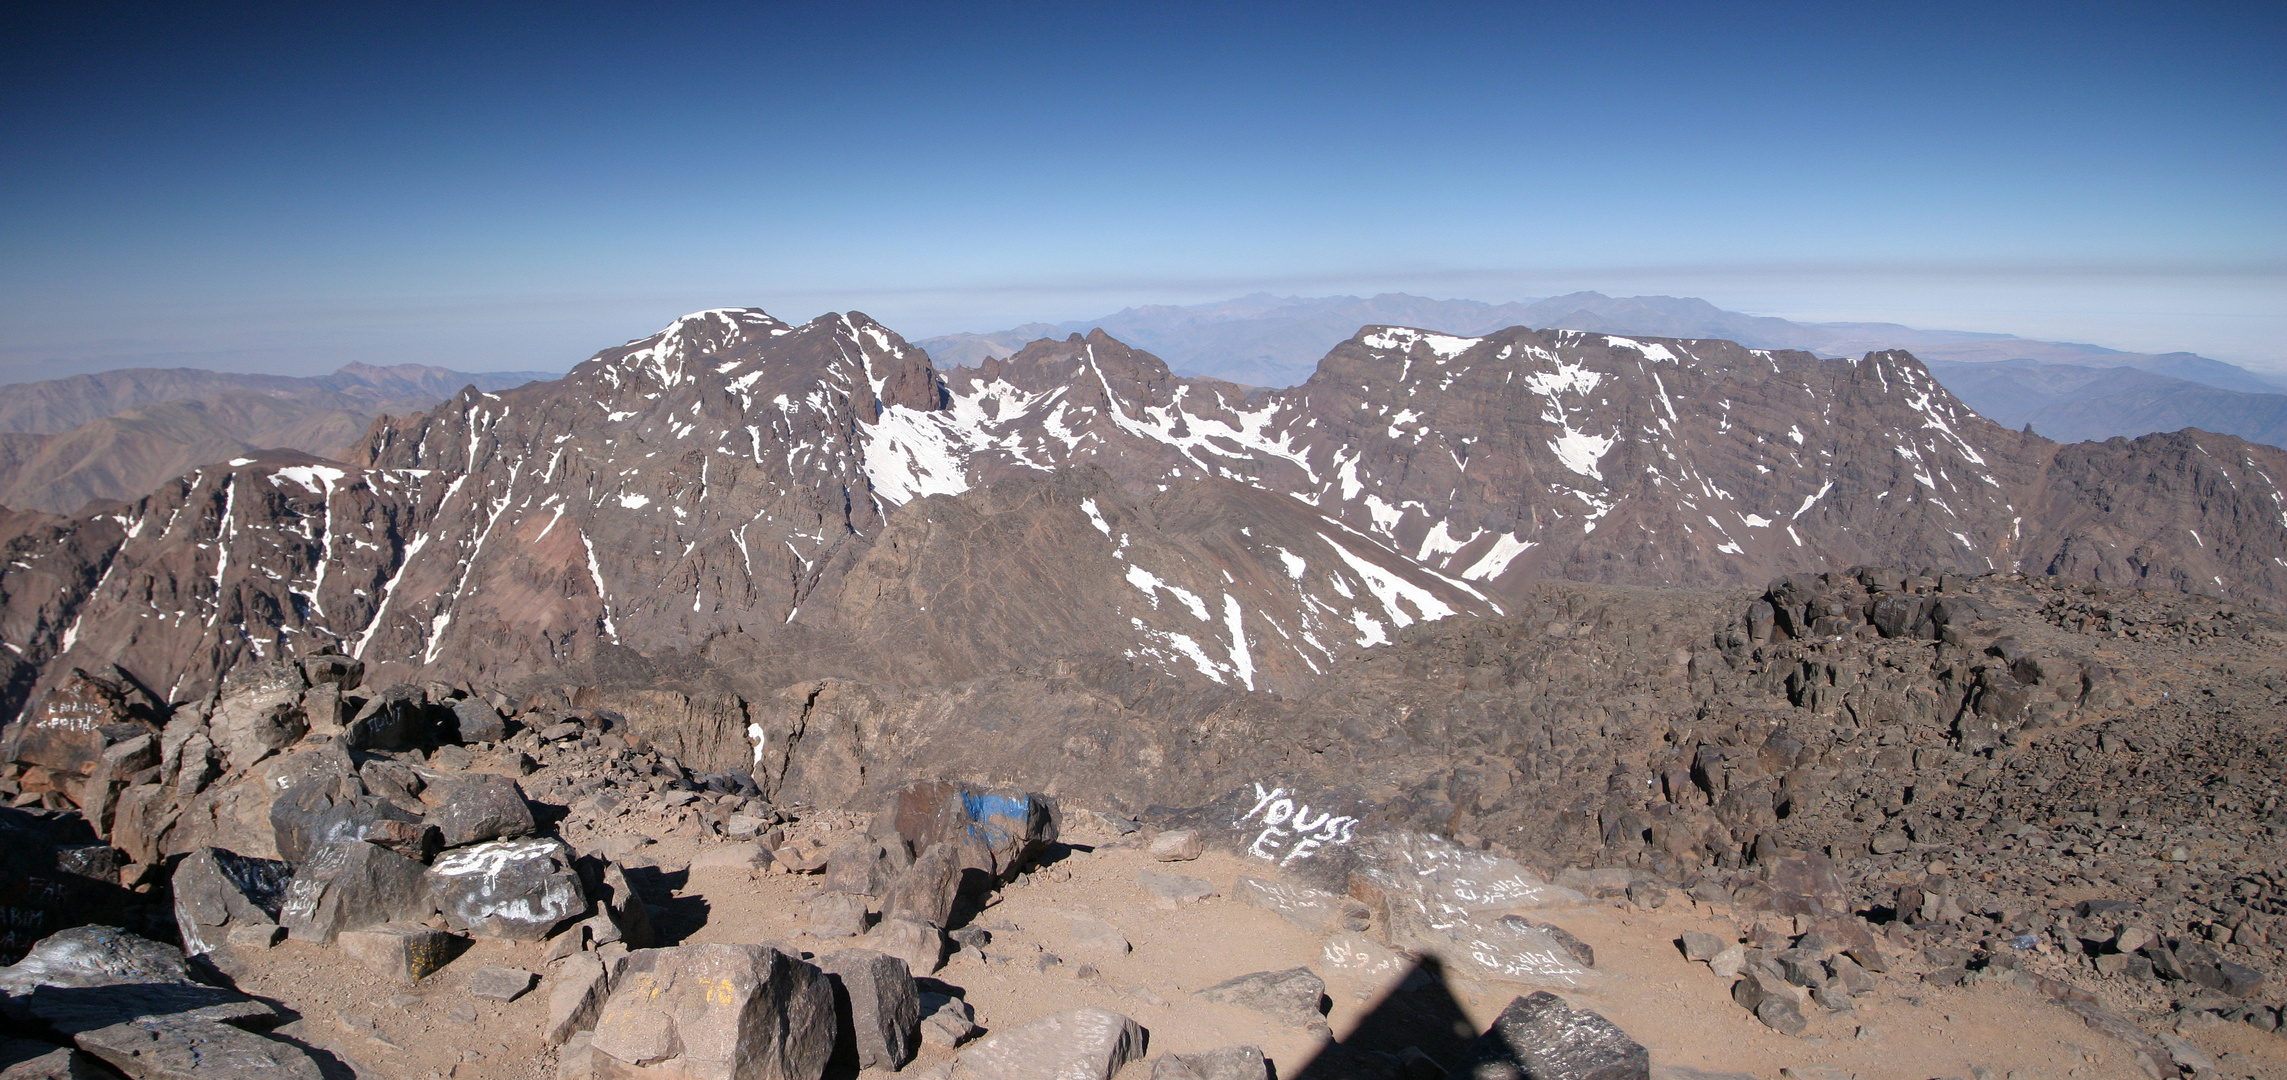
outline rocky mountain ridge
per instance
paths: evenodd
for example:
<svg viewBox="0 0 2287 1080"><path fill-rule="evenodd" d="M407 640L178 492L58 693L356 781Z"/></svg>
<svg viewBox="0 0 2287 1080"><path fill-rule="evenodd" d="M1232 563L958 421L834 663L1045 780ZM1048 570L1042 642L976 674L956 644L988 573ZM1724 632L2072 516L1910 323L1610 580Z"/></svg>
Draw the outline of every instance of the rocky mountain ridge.
<svg viewBox="0 0 2287 1080"><path fill-rule="evenodd" d="M2255 604L2287 597L2287 453L2196 432L2069 448L1997 427L1964 408L1906 353L1837 362L1713 341L1659 341L1518 327L1474 339L1371 326L1333 350L1305 386L1267 393L1172 375L1160 360L1102 335L1038 342L1010 358L949 372L864 315L826 316L797 327L748 309L704 312L587 361L563 379L496 393L468 390L429 413L377 422L349 463L268 454L192 471L135 505L75 519L23 519L0 622L17 685L66 667L117 664L170 700L197 700L232 663L327 645L384 670L508 681L561 665L683 657L702 667L736 666L751 689L825 675L926 684L1038 669L1051 658L1141 665L1173 679L1294 695L1340 659L1422 621L1503 613L1546 577L1640 585L1749 585L1791 570L1869 563L2037 573L2212 593Z"/></svg>

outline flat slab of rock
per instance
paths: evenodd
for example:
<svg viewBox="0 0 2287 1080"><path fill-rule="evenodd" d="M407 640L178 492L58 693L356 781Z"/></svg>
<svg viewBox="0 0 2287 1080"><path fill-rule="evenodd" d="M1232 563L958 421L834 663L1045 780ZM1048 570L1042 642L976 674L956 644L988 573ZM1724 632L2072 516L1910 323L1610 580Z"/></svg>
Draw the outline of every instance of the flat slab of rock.
<svg viewBox="0 0 2287 1080"><path fill-rule="evenodd" d="M81 1033L75 1037L80 1048L136 1080L322 1080L324 1075L316 1061L296 1046L215 1021L189 1016L148 1016Z"/></svg>
<svg viewBox="0 0 2287 1080"><path fill-rule="evenodd" d="M598 1076L639 1075L655 1067L659 1075L767 1080L816 1080L834 1050L837 1030L832 987L819 969L771 948L757 945L712 944L637 951L629 956L604 1007L590 1044Z"/></svg>
<svg viewBox="0 0 2287 1080"><path fill-rule="evenodd" d="M1239 976L1197 991L1195 995L1205 1000L1242 1006L1293 1022L1307 1024L1322 1020L1321 1003L1325 996L1325 984L1319 976L1305 966L1277 971L1257 972Z"/></svg>
<svg viewBox="0 0 2287 1080"><path fill-rule="evenodd" d="M1537 1080L1541 1078L1572 1080L1650 1080L1649 1051L1597 1012L1572 1009L1554 994L1539 992L1513 1000L1474 1045L1463 1075L1491 1080Z"/></svg>
<svg viewBox="0 0 2287 1080"><path fill-rule="evenodd" d="M1233 898L1241 903L1277 913L1303 929L1322 934L1344 931L1364 931L1371 925L1368 907L1358 900L1304 885L1295 885L1242 875L1234 883Z"/></svg>
<svg viewBox="0 0 2287 1080"><path fill-rule="evenodd" d="M37 1021L67 1036L147 1016L183 1015L207 1020L268 1025L280 1019L273 1007L239 992L193 981L185 955L173 946L145 939L111 927L76 927L44 938L17 964L0 970L0 1011L20 1021Z"/></svg>
<svg viewBox="0 0 2287 1080"><path fill-rule="evenodd" d="M550 837L489 842L441 854L427 870L426 879L430 899L452 927L477 936L524 941L544 940L560 923L586 912L588 904L568 846Z"/></svg>
<svg viewBox="0 0 2287 1080"><path fill-rule="evenodd" d="M1214 885L1204 879L1139 869L1137 876L1139 882L1156 907L1173 910L1220 895Z"/></svg>
<svg viewBox="0 0 2287 1080"><path fill-rule="evenodd" d="M746 841L707 848L694 857L688 869L694 874L710 871L750 872L767 868L772 863L772 856L766 848L758 842Z"/></svg>
<svg viewBox="0 0 2287 1080"><path fill-rule="evenodd" d="M1093 958L1112 958L1127 955L1133 947L1123 933L1110 923L1092 916L1071 915L1067 946L1076 954Z"/></svg>
<svg viewBox="0 0 2287 1080"><path fill-rule="evenodd" d="M1267 1080L1269 1069L1265 1056L1258 1046L1236 1045L1208 1051L1181 1055L1166 1055L1154 1063L1151 1080Z"/></svg>
<svg viewBox="0 0 2287 1080"><path fill-rule="evenodd" d="M1132 1019L1106 1009L1086 1007L1059 1013L1010 1030L996 1032L959 1051L953 1075L960 1080L1108 1080L1128 1062L1144 1055L1148 1033Z"/></svg>
<svg viewBox="0 0 2287 1080"><path fill-rule="evenodd" d="M515 1001L533 988L537 978L533 972L521 969L486 965L470 975L466 987L473 996L505 1002Z"/></svg>

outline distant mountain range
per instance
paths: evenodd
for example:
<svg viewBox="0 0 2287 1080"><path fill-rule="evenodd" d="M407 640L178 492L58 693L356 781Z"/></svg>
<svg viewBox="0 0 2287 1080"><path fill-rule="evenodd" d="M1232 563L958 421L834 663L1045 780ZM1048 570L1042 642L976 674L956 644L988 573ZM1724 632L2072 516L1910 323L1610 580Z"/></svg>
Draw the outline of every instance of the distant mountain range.
<svg viewBox="0 0 2287 1080"><path fill-rule="evenodd" d="M378 415L422 412L472 384L482 391L498 391L556 375L537 372L466 373L431 366L350 364L328 376L305 378L211 372L197 369L129 369L0 387L0 505L70 514L92 500L132 500L194 467L273 448L295 449L328 457L344 457Z"/></svg>
<svg viewBox="0 0 2287 1080"><path fill-rule="evenodd" d="M2196 428L2287 446L2287 385L2237 366L2188 353L2138 354L2083 344L2029 340L2001 334L1922 329L1889 323L1804 323L1725 310L1701 299L1660 296L1618 297L1582 292L1504 305L1393 294L1307 298L1255 295L1205 305L1132 307L1098 319L1029 324L996 333L945 335L916 342L940 362L967 366L1016 353L1031 341L1099 328L1164 358L1175 372L1263 387L1295 386L1309 377L1320 357L1363 325L1401 325L1473 337L1513 325L1671 338L1731 340L1752 348L1809 350L1822 356L1853 357L1888 349L1910 349L1974 410L2015 428L2030 422L2041 435L2071 441ZM2137 370L2134 378L2117 378L2118 367Z"/></svg>

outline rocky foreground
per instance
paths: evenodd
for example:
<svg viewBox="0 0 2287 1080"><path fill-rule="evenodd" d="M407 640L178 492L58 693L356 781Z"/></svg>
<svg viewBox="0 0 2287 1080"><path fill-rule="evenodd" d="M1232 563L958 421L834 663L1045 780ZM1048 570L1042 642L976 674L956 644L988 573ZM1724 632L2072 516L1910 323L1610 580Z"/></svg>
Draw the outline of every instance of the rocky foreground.
<svg viewBox="0 0 2287 1080"><path fill-rule="evenodd" d="M2287 1070L2281 742L2287 629L2276 616L2192 596L1861 568L1781 579L1757 594L1679 594L1560 584L1505 617L1426 627L1350 665L1314 696L1210 710L1181 757L1189 782L1112 775L1143 760L1118 744L1029 754L1024 734L972 727L964 753L920 728L843 759L816 715L804 745L723 763L747 739L700 696L544 686L368 685L359 661L324 653L233 667L208 705L168 707L123 672L78 672L10 728L0 855L6 1076L1325 1076L2265 1076ZM1245 750L1242 739L1281 724L1294 745Z"/></svg>

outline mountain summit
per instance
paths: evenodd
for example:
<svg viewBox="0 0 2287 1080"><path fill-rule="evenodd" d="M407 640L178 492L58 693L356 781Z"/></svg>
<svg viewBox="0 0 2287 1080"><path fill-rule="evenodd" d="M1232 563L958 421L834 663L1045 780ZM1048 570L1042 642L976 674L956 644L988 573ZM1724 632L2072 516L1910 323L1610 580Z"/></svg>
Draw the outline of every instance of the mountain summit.
<svg viewBox="0 0 2287 1080"><path fill-rule="evenodd" d="M2198 432L2065 447L1979 418L1903 351L1839 361L1727 343L1513 327L1474 337L1370 325L1336 346L1302 386L1271 392L1174 375L1160 359L1097 330L951 371L862 313L829 314L796 327L751 308L690 314L655 335L597 354L562 379L494 393L469 388L429 413L377 422L346 463L263 454L193 471L129 507L74 519L15 517L0 628L19 688L56 671L113 663L174 700L196 700L237 660L330 644L386 674L512 679L564 665L675 661L771 686L822 671L893 683L943 683L1063 662L1128 665L1176 680L1292 694L1347 656L1444 617L1501 613L1539 579L1742 588L1806 568L1876 562L1963 572L2014 570L2271 602L2287 596L2287 453Z"/></svg>

